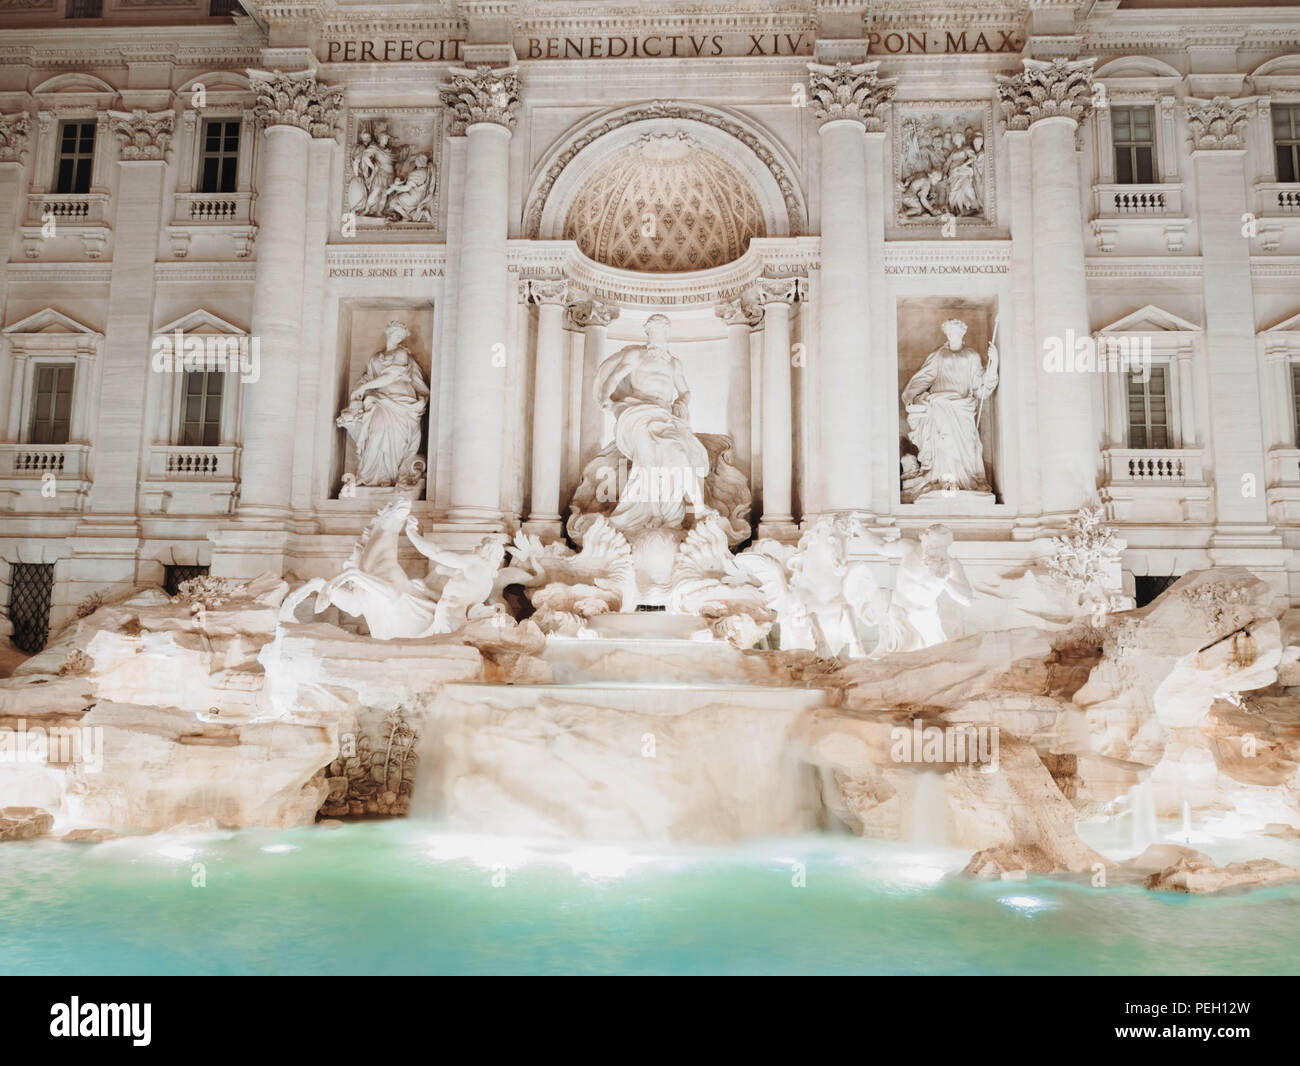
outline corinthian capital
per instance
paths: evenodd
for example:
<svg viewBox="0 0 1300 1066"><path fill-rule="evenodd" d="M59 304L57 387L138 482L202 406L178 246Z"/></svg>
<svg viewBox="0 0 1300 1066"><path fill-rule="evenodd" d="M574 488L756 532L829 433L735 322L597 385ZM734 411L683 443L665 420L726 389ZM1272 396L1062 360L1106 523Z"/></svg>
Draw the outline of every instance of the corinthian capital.
<svg viewBox="0 0 1300 1066"><path fill-rule="evenodd" d="M1194 150L1220 150L1243 149L1245 145L1245 130L1249 116L1245 101L1233 100L1225 96L1217 96L1210 100L1191 98L1186 99L1188 129Z"/></svg>
<svg viewBox="0 0 1300 1066"><path fill-rule="evenodd" d="M762 276L756 281L752 291L757 302L764 305L774 302L794 303L805 299L807 294L807 279L802 275Z"/></svg>
<svg viewBox="0 0 1300 1066"><path fill-rule="evenodd" d="M338 118L343 106L343 87L327 85L318 81L312 72L291 72L250 70L249 75L256 93L255 113L262 126L289 125L303 130L315 138L328 138L334 136Z"/></svg>
<svg viewBox="0 0 1300 1066"><path fill-rule="evenodd" d="M440 87L440 95L443 103L452 114L450 133L454 136L463 135L469 126L480 123L495 123L513 131L516 121L515 108L519 100L519 82L517 68L496 68L480 66L475 69L453 68L449 71L449 81Z"/></svg>
<svg viewBox="0 0 1300 1066"><path fill-rule="evenodd" d="M878 77L879 60L857 64L839 62L832 66L813 63L808 64L811 96L815 107L815 116L820 123L848 119L861 122L869 132L883 130L882 106L892 98L896 85L896 79L885 80Z"/></svg>
<svg viewBox="0 0 1300 1066"><path fill-rule="evenodd" d="M755 326L762 320L762 312L756 301L756 292L748 290L737 298L723 301L715 306L715 314L729 326L736 325Z"/></svg>
<svg viewBox="0 0 1300 1066"><path fill-rule="evenodd" d="M130 112L110 111L111 129L121 144L120 159L133 161L146 160L165 160L169 149L174 129L175 112L165 111L151 113L141 108Z"/></svg>
<svg viewBox="0 0 1300 1066"><path fill-rule="evenodd" d="M25 162L31 121L27 112L20 112L10 115L0 115L0 162Z"/></svg>
<svg viewBox="0 0 1300 1066"><path fill-rule="evenodd" d="M1023 59L1024 71L1011 75L999 75L997 79L998 94L1011 129L1025 129L1041 119L1062 116L1081 122L1092 110L1092 69L1096 59L1076 60L1057 58L1049 61Z"/></svg>
<svg viewBox="0 0 1300 1066"><path fill-rule="evenodd" d="M565 305L570 299L570 287L567 279L560 277L529 278L524 282L525 290L525 300L531 304Z"/></svg>
<svg viewBox="0 0 1300 1066"><path fill-rule="evenodd" d="M574 325L583 329L591 325L607 326L619 316L620 309L617 304L606 302L596 299L592 299L576 305L571 308L569 314Z"/></svg>

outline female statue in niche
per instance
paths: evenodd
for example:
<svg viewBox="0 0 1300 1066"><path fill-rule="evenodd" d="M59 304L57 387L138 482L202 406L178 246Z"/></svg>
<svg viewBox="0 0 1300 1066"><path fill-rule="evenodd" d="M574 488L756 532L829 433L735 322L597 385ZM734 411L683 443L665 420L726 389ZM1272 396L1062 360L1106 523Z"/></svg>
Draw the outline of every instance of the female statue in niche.
<svg viewBox="0 0 1300 1066"><path fill-rule="evenodd" d="M358 460L357 483L361 485L410 487L418 483L423 464L418 455L421 441L421 422L428 403L429 389L417 364L403 343L411 334L402 322L392 321L385 328L386 348L372 357L356 388L351 392L349 405L339 415L336 424L346 430L356 446Z"/></svg>
<svg viewBox="0 0 1300 1066"><path fill-rule="evenodd" d="M955 318L942 323L947 342L930 353L904 389L901 398L907 414L909 438L918 449L919 474L904 486L903 502L910 502L931 491L990 493L984 466L982 447L979 435L979 418L985 401L998 385L998 353L995 345L990 341L987 366L976 351L964 345L967 324Z"/></svg>

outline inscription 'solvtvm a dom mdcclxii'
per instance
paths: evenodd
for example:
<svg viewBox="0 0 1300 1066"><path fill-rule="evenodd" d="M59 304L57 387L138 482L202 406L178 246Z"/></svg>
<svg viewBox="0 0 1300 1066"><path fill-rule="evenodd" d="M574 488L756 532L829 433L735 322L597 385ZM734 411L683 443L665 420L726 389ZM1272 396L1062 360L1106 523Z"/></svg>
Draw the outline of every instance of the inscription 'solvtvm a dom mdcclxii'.
<svg viewBox="0 0 1300 1066"><path fill-rule="evenodd" d="M822 4L646 5L644 12L545 2L428 5L252 4L229 15L105 5L101 22L79 22L72 52L60 8L0 3L8 45L0 66L0 236L3 240L0 444L1 566L51 563L50 621L57 626L89 593L163 580L168 567L208 567L212 576L329 575L378 506L398 494L448 544L524 528L548 541L560 535L592 459L614 449L614 410L592 391L602 362L663 313L689 388L693 431L726 436L756 532L789 541L818 516L854 514L875 528L909 535L942 519L970 573L994 574L1035 556L1078 507L1097 502L1123 534L1125 588L1220 563L1245 563L1294 602L1300 599L1300 448L1296 419L1300 358L1300 49L1294 8L1245 15L1124 3Z"/></svg>

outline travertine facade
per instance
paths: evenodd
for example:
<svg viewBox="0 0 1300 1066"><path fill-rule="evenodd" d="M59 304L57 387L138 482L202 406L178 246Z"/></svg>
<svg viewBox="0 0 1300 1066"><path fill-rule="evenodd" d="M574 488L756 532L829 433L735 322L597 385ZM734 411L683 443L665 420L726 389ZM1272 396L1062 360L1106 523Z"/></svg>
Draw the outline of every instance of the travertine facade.
<svg viewBox="0 0 1300 1066"><path fill-rule="evenodd" d="M56 625L91 594L162 581L166 566L210 566L214 576L332 575L379 506L404 494L424 529L464 549L521 525L546 539L560 535L585 466L611 441L615 422L592 395L598 363L642 338L648 317L664 313L689 386L692 429L733 438L731 460L752 486L756 530L788 541L820 514L856 512L876 532L946 524L972 582L1049 553L1051 536L1082 504L1099 499L1126 542L1125 578L1163 577L1213 565L1246 565L1300 604L1300 453L1294 371L1300 356L1300 7L1017 0L606 4L489 0L403 5L248 0L250 15L209 16L206 5L103 3L103 18L64 19L64 1L0 4L0 539L0 579L11 585L14 564L53 564L51 604ZM958 319L968 360L998 358L996 385L958 395L951 432L979 436L951 449L985 466L948 479L912 443L945 431L906 388ZM404 397L377 358L390 322L403 326L401 379L428 383L428 399Z"/></svg>

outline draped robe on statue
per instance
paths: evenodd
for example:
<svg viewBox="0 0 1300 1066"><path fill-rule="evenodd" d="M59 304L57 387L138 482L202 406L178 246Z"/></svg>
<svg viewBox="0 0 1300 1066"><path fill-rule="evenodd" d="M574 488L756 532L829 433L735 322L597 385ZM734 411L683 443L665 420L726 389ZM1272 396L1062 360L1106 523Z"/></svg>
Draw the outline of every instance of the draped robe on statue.
<svg viewBox="0 0 1300 1066"><path fill-rule="evenodd" d="M711 466L707 450L683 416L679 398L685 390L676 361L666 350L637 346L616 354L599 368L596 389L600 397L611 402L616 421L615 443L630 464L627 483L609 520L626 535L645 528L676 528L682 526L687 500L702 502L703 482Z"/></svg>
<svg viewBox="0 0 1300 1066"><path fill-rule="evenodd" d="M918 460L925 483L924 492L933 489L948 489L990 492L985 470L977 420L978 400L996 388L996 377L986 378L981 357L969 346L955 352L946 344L932 351L903 391L902 400L907 412L910 439L918 447Z"/></svg>
<svg viewBox="0 0 1300 1066"><path fill-rule="evenodd" d="M394 348L373 356L339 421L354 439L358 458L357 480L362 485L390 486L397 482L407 463L417 455L421 441L421 420L428 402L429 390L417 365L405 348Z"/></svg>

